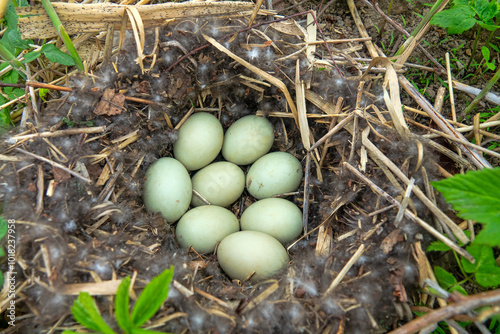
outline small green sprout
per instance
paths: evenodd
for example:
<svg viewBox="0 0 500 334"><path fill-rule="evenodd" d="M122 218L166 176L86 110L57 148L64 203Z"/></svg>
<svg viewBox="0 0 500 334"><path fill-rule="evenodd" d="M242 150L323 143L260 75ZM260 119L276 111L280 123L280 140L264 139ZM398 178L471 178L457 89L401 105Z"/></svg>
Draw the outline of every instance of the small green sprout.
<svg viewBox="0 0 500 334"><path fill-rule="evenodd" d="M115 315L118 326L122 329L125 334L147 334L162 333L156 331L139 328L143 325L155 314L167 298L170 284L173 278L175 268L171 265L170 269L165 270L158 276L152 279L150 283L146 286L137 300L130 314L129 309L129 299L130 277L123 279L117 291L115 299ZM95 332L106 334L117 334L103 319L95 302L87 292L81 292L71 308L75 320L87 328ZM76 332L65 330L62 334L75 334Z"/></svg>

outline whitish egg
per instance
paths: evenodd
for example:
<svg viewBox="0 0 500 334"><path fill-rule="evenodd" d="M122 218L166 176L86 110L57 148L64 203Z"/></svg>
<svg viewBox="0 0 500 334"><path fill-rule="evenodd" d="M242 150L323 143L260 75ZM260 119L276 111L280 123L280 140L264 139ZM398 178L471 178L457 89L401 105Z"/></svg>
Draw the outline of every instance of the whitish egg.
<svg viewBox="0 0 500 334"><path fill-rule="evenodd" d="M205 205L189 210L179 221L176 228L176 236L178 241L182 247L187 248L191 246L198 252L202 253L211 252L215 249L216 244L232 233L239 231L239 223L237 217L230 211L222 207L211 205Z"/></svg>
<svg viewBox="0 0 500 334"><path fill-rule="evenodd" d="M264 233L256 231L241 231L231 234L223 239L219 245L217 251L217 257L221 267L227 275L233 279L243 280L251 274L255 272L251 278L251 282L269 278L287 266L289 259L287 252L281 243L274 238Z"/></svg>
<svg viewBox="0 0 500 334"><path fill-rule="evenodd" d="M178 134L178 139L174 145L174 157L180 161L185 166L187 170L197 170L207 165L215 159L219 153L221 149L223 141L223 129L221 124L217 118L207 113L202 112L194 114L188 118L180 128Z"/></svg>
<svg viewBox="0 0 500 334"><path fill-rule="evenodd" d="M144 185L143 198L146 208L152 212L161 212L162 216L170 223L178 220L187 210L191 201L192 193L192 186L189 174L185 167L178 161L172 158L165 157L160 159L151 165L146 173L146 179Z"/></svg>
<svg viewBox="0 0 500 334"><path fill-rule="evenodd" d="M259 231L272 236L284 244L295 240L300 234L302 230L302 211L294 204L287 200L279 198L267 198L256 202L249 206L243 213L241 217L241 229L246 230Z"/></svg>
<svg viewBox="0 0 500 334"><path fill-rule="evenodd" d="M210 164L199 171L193 176L192 181L193 189L199 193L205 199L211 204L226 207L235 202L241 195L244 189L245 183L245 177L244 173L240 167L230 162L221 161ZM206 205L200 198L193 194L192 202L192 206Z"/></svg>
<svg viewBox="0 0 500 334"><path fill-rule="evenodd" d="M274 130L272 125L266 118L253 115L242 117L230 126L226 132L222 149L222 153L225 159L238 165L246 165L254 162L270 150L274 141Z"/></svg>
<svg viewBox="0 0 500 334"><path fill-rule="evenodd" d="M296 191L300 185L303 173L301 163L292 155L285 152L274 152L265 155L257 160L250 168L247 174L246 181L246 185L247 189L251 195L258 199L268 198L274 195Z"/></svg>

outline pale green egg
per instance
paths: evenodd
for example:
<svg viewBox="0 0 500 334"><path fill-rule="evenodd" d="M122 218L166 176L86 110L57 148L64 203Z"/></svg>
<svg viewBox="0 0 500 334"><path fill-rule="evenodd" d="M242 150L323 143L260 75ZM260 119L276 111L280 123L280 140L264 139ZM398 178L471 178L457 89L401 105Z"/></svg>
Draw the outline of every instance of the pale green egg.
<svg viewBox="0 0 500 334"><path fill-rule="evenodd" d="M286 267L289 261L289 257L286 250L280 242L274 238L264 233L256 231L242 231L231 234L223 239L219 245L217 251L218 262L223 270L230 278L235 279L243 280L251 274L256 273L251 277L251 281L257 281L271 277Z"/></svg>
<svg viewBox="0 0 500 334"><path fill-rule="evenodd" d="M239 119L230 126L226 132L222 149L222 153L225 159L238 165L246 165L254 162L270 150L274 141L274 130L272 125L266 118L253 115L249 115Z"/></svg>
<svg viewBox="0 0 500 334"><path fill-rule="evenodd" d="M239 231L239 223L237 217L230 211L222 207L211 205L205 205L189 210L179 221L176 228L176 237L181 246L185 248L193 247L198 252L205 253L214 251L216 244L232 233Z"/></svg>
<svg viewBox="0 0 500 334"><path fill-rule="evenodd" d="M255 272L250 280L253 282L259 281L273 276L287 266L289 259L288 254L283 246L279 241L267 234L255 231L241 231L229 235L223 239L217 248L217 259L222 269L227 275L233 279L243 280L251 274Z"/></svg>
<svg viewBox="0 0 500 334"><path fill-rule="evenodd" d="M180 161L185 166L188 171L197 170L211 163L217 156L221 149L223 141L223 129L221 124L217 118L210 114L202 112L198 112L189 117L179 129L178 138L174 145L174 157Z"/></svg>
<svg viewBox="0 0 500 334"><path fill-rule="evenodd" d="M213 163L205 167L199 171L193 176L192 181L193 189L206 199L209 203L223 207L227 207L236 201L241 195L244 189L245 183L245 177L244 173L239 166L229 162L222 161ZM200 198L193 194L192 202L192 206L200 206L206 204Z"/></svg>
<svg viewBox="0 0 500 334"><path fill-rule="evenodd" d="M253 196L258 199L268 198L280 194L296 191L301 183L303 173L300 161L290 154L285 152L274 152L265 155L256 161L250 168L246 177L246 186L249 193Z"/></svg>
<svg viewBox="0 0 500 334"><path fill-rule="evenodd" d="M283 244L293 241L302 233L302 211L293 203L287 200L279 198L266 198L258 201L249 206L243 213L241 217L241 231L249 230L262 232L274 237Z"/></svg>
<svg viewBox="0 0 500 334"><path fill-rule="evenodd" d="M153 212L160 212L165 219L170 223L177 221L187 210L191 201L192 193L192 186L189 174L184 166L178 161L172 158L165 157L160 159L151 165L146 173L146 179L144 184L143 199L145 205L148 211Z"/></svg>

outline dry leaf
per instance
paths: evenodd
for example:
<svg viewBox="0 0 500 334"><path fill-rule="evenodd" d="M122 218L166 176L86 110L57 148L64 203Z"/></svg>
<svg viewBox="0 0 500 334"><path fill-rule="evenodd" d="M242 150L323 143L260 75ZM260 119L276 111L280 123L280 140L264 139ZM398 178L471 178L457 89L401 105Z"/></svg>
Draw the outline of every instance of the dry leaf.
<svg viewBox="0 0 500 334"><path fill-rule="evenodd" d="M114 89L106 89L101 100L97 106L94 110L94 113L98 115L105 115L109 116L121 114L122 111L126 109L124 106L125 98L123 94L119 93L115 93Z"/></svg>

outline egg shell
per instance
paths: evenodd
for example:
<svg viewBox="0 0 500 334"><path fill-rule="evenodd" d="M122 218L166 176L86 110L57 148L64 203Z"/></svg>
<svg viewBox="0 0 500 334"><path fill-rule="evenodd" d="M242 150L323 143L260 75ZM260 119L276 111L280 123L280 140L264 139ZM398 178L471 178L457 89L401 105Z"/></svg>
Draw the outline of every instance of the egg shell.
<svg viewBox="0 0 500 334"><path fill-rule="evenodd" d="M200 170L193 176L192 181L193 189L203 196L208 201L212 204L224 207L228 206L235 202L241 195L245 186L245 177L244 173L240 167L232 163L224 161L212 163ZM191 201L192 206L200 206L205 204L200 198L193 194L192 203Z"/></svg>
<svg viewBox="0 0 500 334"><path fill-rule="evenodd" d="M178 134L178 138L174 145L174 157L180 161L188 171L197 170L211 163L217 156L221 149L223 141L223 129L221 124L217 118L210 114L202 112L194 114L188 118L180 128Z"/></svg>
<svg viewBox="0 0 500 334"><path fill-rule="evenodd" d="M241 230L250 230L263 232L275 238L282 243L285 244L294 240L302 233L302 211L293 203L287 200L280 198L267 198L256 202L249 206L243 213L240 220Z"/></svg>
<svg viewBox="0 0 500 334"><path fill-rule="evenodd" d="M264 233L256 231L241 231L231 234L222 240L217 249L217 256L219 264L226 274L233 279L243 280L255 271L255 273L250 280L254 282L271 277L288 265L289 257L283 245L276 239Z"/></svg>
<svg viewBox="0 0 500 334"><path fill-rule="evenodd" d="M211 205L205 205L189 210L179 221L176 228L176 236L178 241L182 247L187 248L191 246L198 252L205 253L214 251L216 244L232 233L239 231L239 223L237 217L230 211L222 207Z"/></svg>
<svg viewBox="0 0 500 334"><path fill-rule="evenodd" d="M222 150L222 154L226 160L234 163L238 165L247 165L252 163L265 154L270 150L274 142L274 130L272 125L266 118L253 115L249 115L241 118L232 124L228 129L225 134Z"/></svg>
<svg viewBox="0 0 500 334"><path fill-rule="evenodd" d="M250 168L246 177L246 186L249 193L253 196L258 199L268 198L280 194L296 191L301 183L303 173L301 163L292 155L285 152L274 152L265 155L257 160Z"/></svg>
<svg viewBox="0 0 500 334"><path fill-rule="evenodd" d="M185 167L178 161L172 158L165 157L158 160L150 166L146 174L146 178L143 191L143 201L148 211L153 212L161 212L162 216L170 223L177 221L187 210L191 201L192 195L192 186L189 174Z"/></svg>

